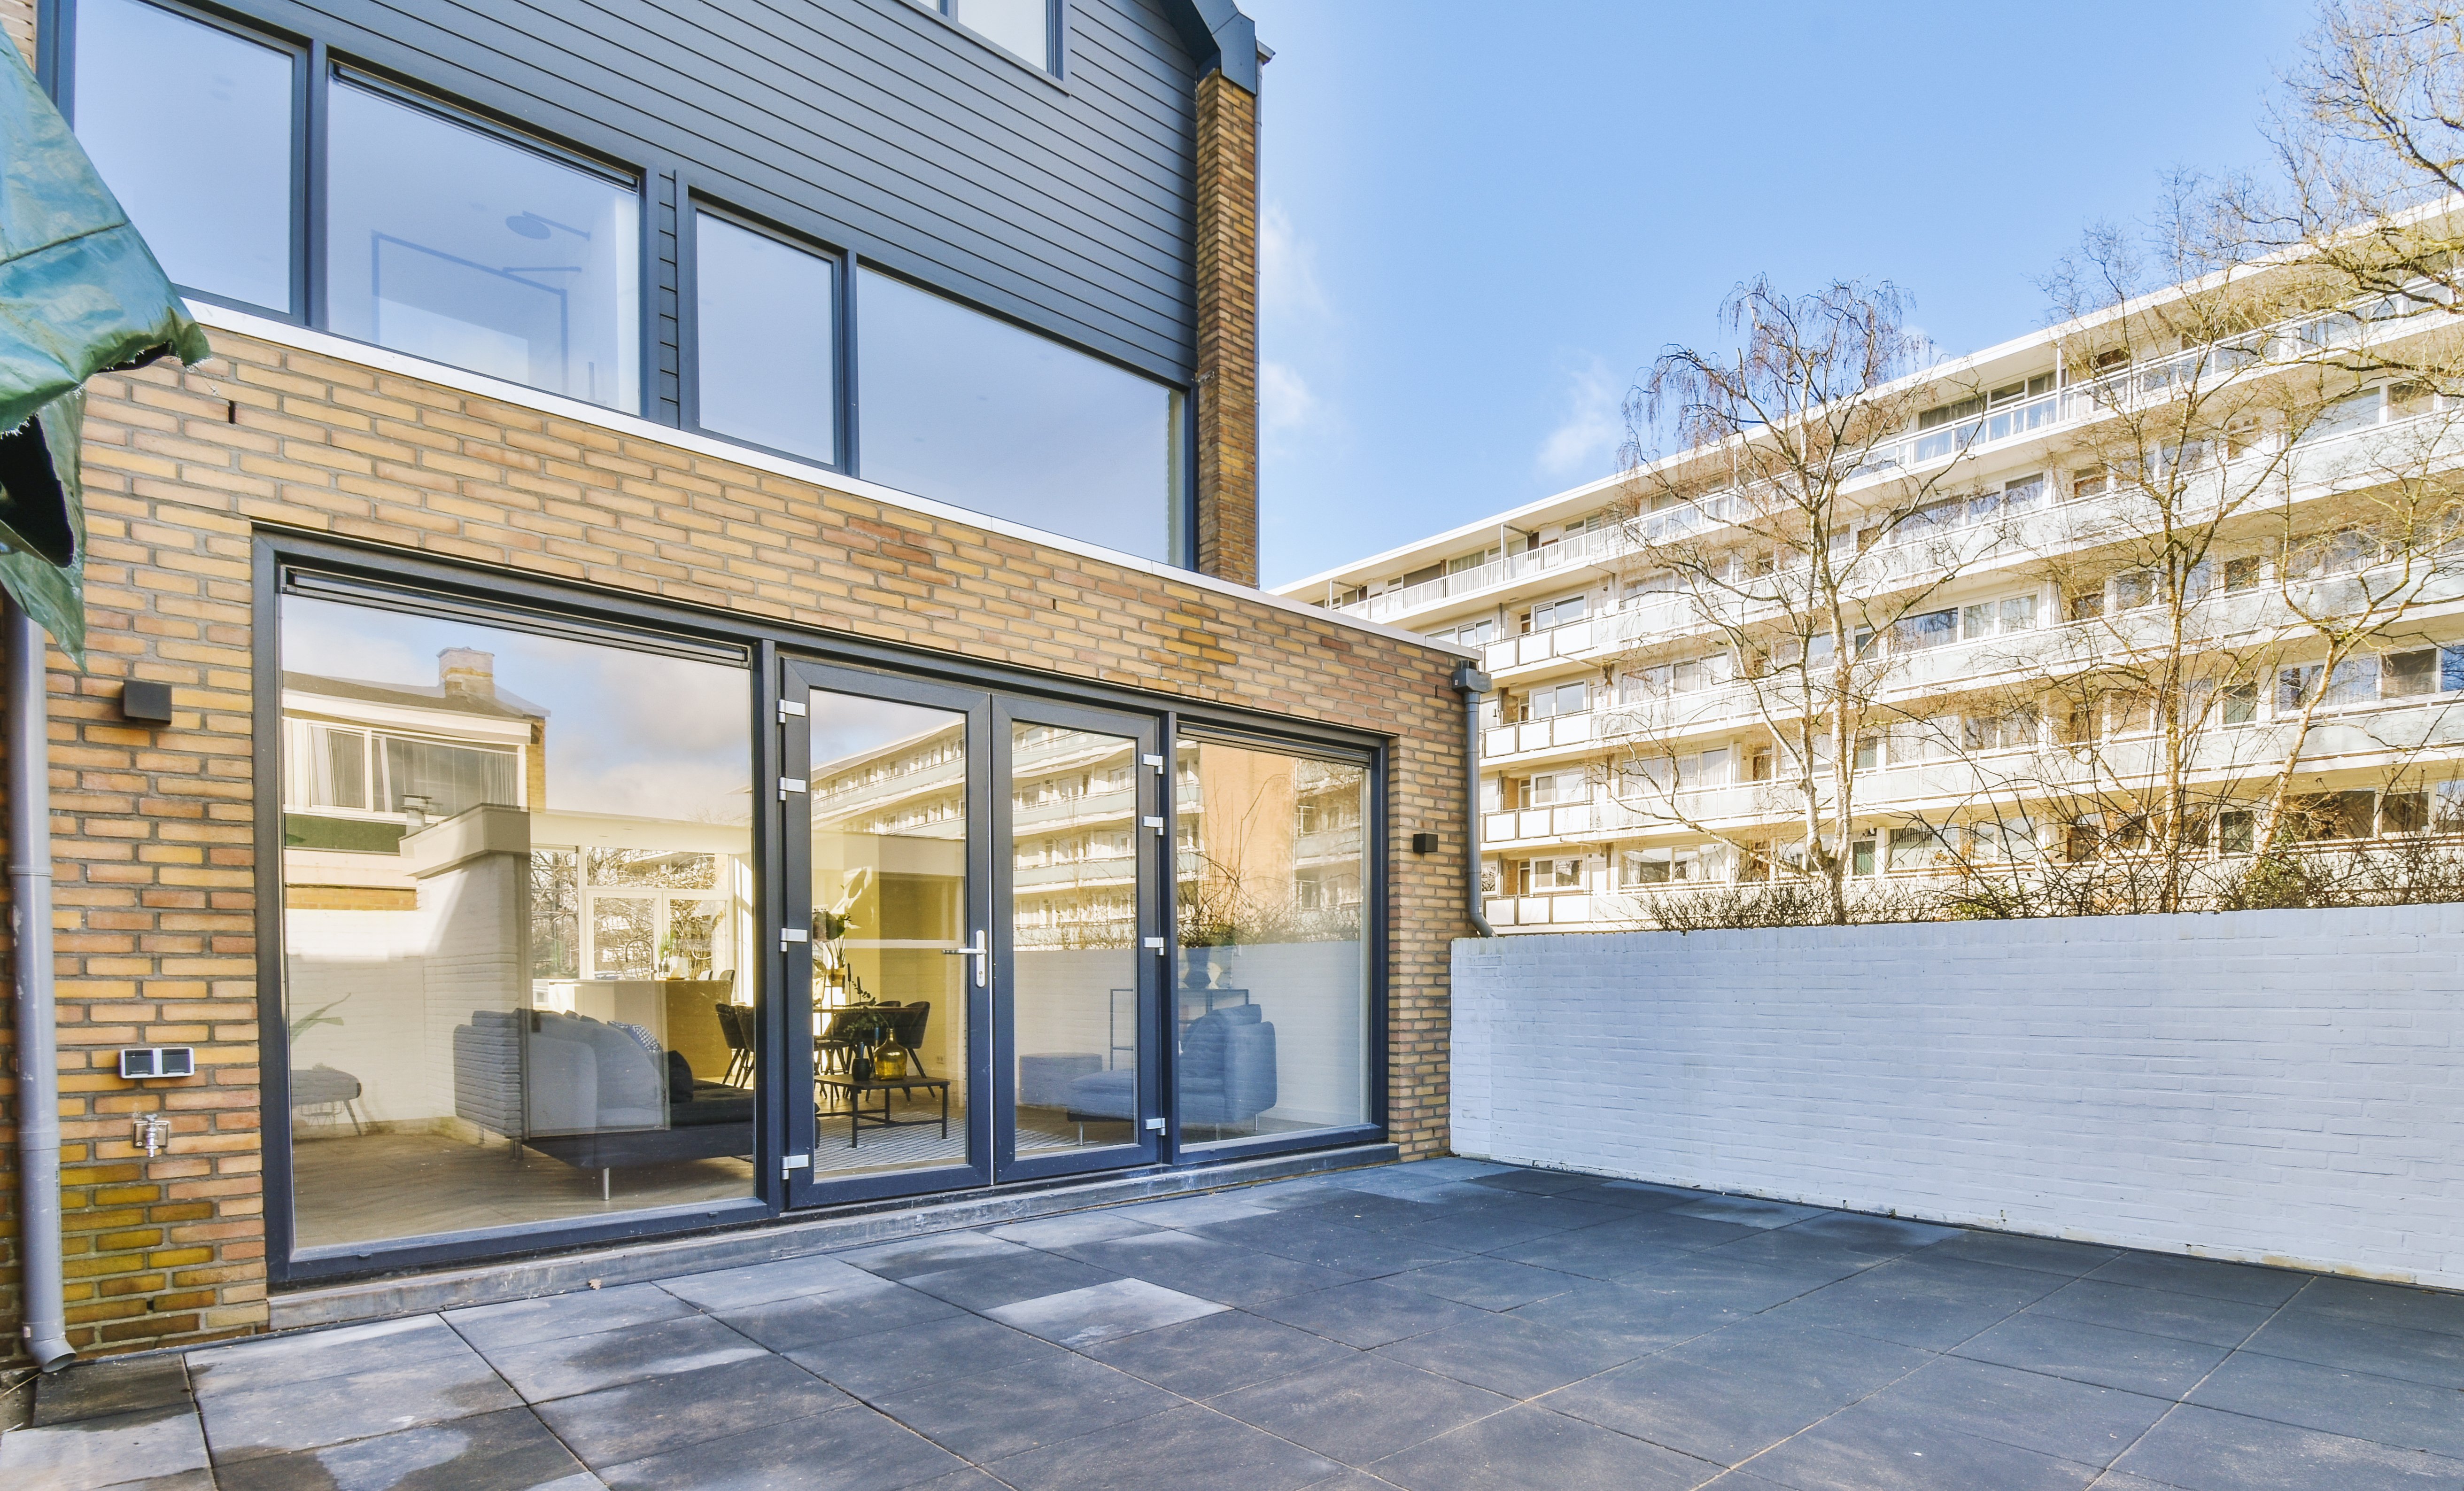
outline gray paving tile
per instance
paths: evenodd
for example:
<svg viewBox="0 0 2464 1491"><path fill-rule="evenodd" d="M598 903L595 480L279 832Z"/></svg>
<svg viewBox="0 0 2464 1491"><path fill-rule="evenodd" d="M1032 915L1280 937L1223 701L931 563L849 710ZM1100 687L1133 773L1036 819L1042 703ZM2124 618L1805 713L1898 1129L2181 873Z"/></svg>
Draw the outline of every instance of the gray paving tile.
<svg viewBox="0 0 2464 1491"><path fill-rule="evenodd" d="M2047 1455L2101 1467L2110 1463L2172 1406L2170 1400L1957 1357L1942 1357L1883 1387L1865 1402L1964 1434L2003 1440Z"/></svg>
<svg viewBox="0 0 2464 1491"><path fill-rule="evenodd" d="M1119 1279L986 1309L986 1316L1015 1328L1070 1348L1078 1348L1221 1312L1229 1307L1138 1279Z"/></svg>
<svg viewBox="0 0 2464 1491"><path fill-rule="evenodd" d="M1622 1198L1615 1203L1658 1208L1671 1207L1705 1198L1712 1193L1638 1180L1609 1179L1602 1183L1601 1190ZM1604 1195L1603 1201L1615 1199Z"/></svg>
<svg viewBox="0 0 2464 1491"><path fill-rule="evenodd" d="M1118 1276L1075 1259L1030 1249L1019 1254L967 1261L944 1269L908 1276L902 1281L907 1286L981 1314L994 1307L1107 1283Z"/></svg>
<svg viewBox="0 0 2464 1491"><path fill-rule="evenodd" d="M1530 1405L1519 1405L1371 1464L1372 1473L1410 1491L1573 1491L1578 1488L1622 1491L1688 1491L1718 1473L1718 1466Z"/></svg>
<svg viewBox="0 0 2464 1491"><path fill-rule="evenodd" d="M897 1280L946 1269L963 1262L1020 1256L1028 1251L1023 1244L1007 1241L979 1231L935 1233L842 1251L833 1257L888 1279Z"/></svg>
<svg viewBox="0 0 2464 1491"><path fill-rule="evenodd" d="M539 1415L582 1460L594 1467L611 1466L813 1414L846 1408L853 1401L844 1392L784 1359L765 1354L758 1358L677 1374L659 1376L539 1405Z"/></svg>
<svg viewBox="0 0 2464 1491"><path fill-rule="evenodd" d="M1473 1177L1474 1183L1527 1195L1547 1195L1601 1184L1600 1177L1562 1172L1518 1168Z"/></svg>
<svg viewBox="0 0 2464 1491"><path fill-rule="evenodd" d="M1236 1419L1194 1404L998 1460L991 1468L1016 1491L1212 1491L1236 1485L1243 1491L1298 1491L1342 1470L1335 1462Z"/></svg>
<svg viewBox="0 0 2464 1491"><path fill-rule="evenodd" d="M2245 1350L2447 1388L2464 1388L2464 1337L2393 1327L2329 1314L2287 1311L2277 1314L2243 1345Z"/></svg>
<svg viewBox="0 0 2464 1491"><path fill-rule="evenodd" d="M885 1330L843 1338L787 1352L788 1360L866 1399L926 1381L1032 1361L1053 1361L1064 1348L999 1323L969 1314L956 1314Z"/></svg>
<svg viewBox="0 0 2464 1491"><path fill-rule="evenodd" d="M2108 1283L2083 1277L2030 1305L2029 1312L2231 1348L2244 1341L2276 1311L2274 1306Z"/></svg>
<svg viewBox="0 0 2464 1491"><path fill-rule="evenodd" d="M1067 1247L1067 1254L1108 1271L1143 1279L1185 1293L1229 1305L1244 1305L1351 1283L1361 1276L1183 1232L1167 1231L1141 1238L1114 1239Z"/></svg>
<svg viewBox="0 0 2464 1491"><path fill-rule="evenodd" d="M30 1424L40 1427L153 1410L189 1412L190 1392L183 1360L174 1354L125 1361L86 1362L36 1377Z"/></svg>
<svg viewBox="0 0 2464 1491"><path fill-rule="evenodd" d="M224 1491L583 1491L600 1484L528 1409L517 1408L445 1423L421 1426L308 1451L216 1465L217 1480Z"/></svg>
<svg viewBox="0 0 2464 1491"><path fill-rule="evenodd" d="M1869 1338L1813 1327L1785 1326L1765 1317L1706 1336L1546 1396L1544 1406L1721 1464L1736 1464L1935 1359L1928 1352Z"/></svg>
<svg viewBox="0 0 2464 1491"><path fill-rule="evenodd" d="M1072 1244L1145 1235L1155 1230L1155 1225L1133 1217L1114 1208L1069 1213L989 1228L992 1237L1045 1250Z"/></svg>
<svg viewBox="0 0 2464 1491"><path fill-rule="evenodd" d="M790 1351L857 1335L957 1316L964 1312L949 1303L887 1281L878 1281L872 1289L845 1291L825 1296L803 1296L715 1312L719 1319L772 1350Z"/></svg>
<svg viewBox="0 0 2464 1491"><path fill-rule="evenodd" d="M1253 1312L1360 1348L1373 1348L1468 1321L1495 1319L1489 1312L1420 1292L1372 1280L1255 1305Z"/></svg>
<svg viewBox="0 0 2464 1491"><path fill-rule="evenodd" d="M1325 1192L1312 1205L1287 1210L1283 1215L1305 1217L1311 1220L1375 1231L1410 1229L1446 1217L1450 1209L1414 1197L1390 1196L1345 1188Z"/></svg>
<svg viewBox="0 0 2464 1491"><path fill-rule="evenodd" d="M1798 1323L1825 1326L1935 1350L1946 1349L2003 1320L2060 1286L2064 1281L2056 1276L1953 1260L1927 1266L1902 1260L1882 1264L1776 1307L1775 1313Z"/></svg>
<svg viewBox="0 0 2464 1491"><path fill-rule="evenodd" d="M1493 1207L1428 1218L1397 1234L1409 1239L1467 1253L1485 1253L1536 1240L1613 1218L1617 1214L1604 1208L1587 1207L1584 1211L1602 1214L1571 1225L1563 1220L1525 1215L1519 1207Z"/></svg>
<svg viewBox="0 0 2464 1491"><path fill-rule="evenodd" d="M444 1319L455 1331L484 1352L495 1348L682 1318L694 1314L693 1305L653 1283L599 1290L583 1290L445 1312Z"/></svg>
<svg viewBox="0 0 2464 1491"><path fill-rule="evenodd" d="M1612 1279L1649 1263L1655 1257L1716 1246L1752 1235L1758 1229L1660 1211L1634 1213L1617 1220L1495 1250L1497 1256L1544 1267L1603 1279Z"/></svg>
<svg viewBox="0 0 2464 1491"><path fill-rule="evenodd" d="M659 1286L704 1310L725 1310L810 1295L825 1295L878 1285L879 1277L831 1255L813 1255L661 1280Z"/></svg>
<svg viewBox="0 0 2464 1491"><path fill-rule="evenodd" d="M439 1316L424 1315L333 1329L266 1337L186 1353L186 1366L198 1394L288 1384L438 1357L466 1355L472 1348Z"/></svg>
<svg viewBox="0 0 2464 1491"><path fill-rule="evenodd" d="M1378 1354L1518 1399L1533 1397L1632 1360L1639 1352L1631 1346L1509 1316L1486 1315L1469 1322L1404 1339L1379 1348Z"/></svg>
<svg viewBox="0 0 2464 1491"><path fill-rule="evenodd" d="M2309 1281L2309 1276L2286 1271L2187 1257L2142 1252L2125 1252L2088 1275L2100 1281L2268 1305L2283 1305Z"/></svg>
<svg viewBox="0 0 2464 1491"><path fill-rule="evenodd" d="M1753 1461L1749 1473L1799 1491L2077 1491L2091 1485L2101 1472L2097 1466L2058 1458L2027 1448L1953 1430L1923 1417L1862 1403L1850 1407L1777 1445Z"/></svg>
<svg viewBox="0 0 2464 1491"><path fill-rule="evenodd" d="M1516 1167L1458 1156L1442 1156L1438 1158L1410 1162L1393 1169L1397 1172L1415 1174L1423 1173L1460 1180L1473 1180L1483 1176L1507 1173Z"/></svg>
<svg viewBox="0 0 2464 1491"><path fill-rule="evenodd" d="M1951 1257L2075 1277L2082 1276L2120 1257L2123 1250L2095 1244L2017 1235L1968 1231L1925 1249L1928 1256Z"/></svg>
<svg viewBox="0 0 2464 1491"><path fill-rule="evenodd" d="M600 1478L613 1491L891 1491L932 1483L959 1487L981 1486L960 1475L966 1468L957 1458L880 1414L860 1408L807 1416L744 1434L708 1441L605 1470Z"/></svg>
<svg viewBox="0 0 2464 1491"><path fill-rule="evenodd" d="M208 1450L197 1414L183 1403L47 1426L27 1426L0 1435L0 1482L13 1491L84 1491L120 1482L194 1474L209 1466Z"/></svg>
<svg viewBox="0 0 2464 1491"><path fill-rule="evenodd" d="M1270 1209L1242 1198L1242 1193L1235 1191L1139 1203L1115 1209L1116 1214L1147 1224L1169 1227L1185 1227L1267 1215Z"/></svg>
<svg viewBox="0 0 2464 1491"><path fill-rule="evenodd" d="M1930 1247L1961 1236L1960 1228L1910 1219L1828 1210L1792 1227L1791 1232L1868 1252L1897 1255Z"/></svg>
<svg viewBox="0 0 2464 1491"><path fill-rule="evenodd" d="M2317 1278L2286 1305L2290 1311L2324 1313L2409 1329L2464 1335L2464 1294L2346 1279Z"/></svg>
<svg viewBox="0 0 2464 1491"><path fill-rule="evenodd" d="M1126 1373L1075 1354L1055 1362L1038 1361L913 1385L872 1398L874 1408L978 1465L1117 1424L1151 1416L1184 1401Z"/></svg>
<svg viewBox="0 0 2464 1491"><path fill-rule="evenodd" d="M1424 1242L1393 1234L1381 1234L1280 1216L1267 1216L1209 1224L1197 1230L1202 1236L1236 1246L1247 1247L1364 1278L1419 1268L1466 1256L1468 1251Z"/></svg>
<svg viewBox="0 0 2464 1491"><path fill-rule="evenodd" d="M2447 1491L2464 1482L2464 1461L2191 1405L2178 1406L2117 1461L2118 1469L2166 1484L2196 1491Z"/></svg>
<svg viewBox="0 0 2464 1491"><path fill-rule="evenodd" d="M1749 1313L1710 1298L1597 1282L1507 1312L1512 1318L1533 1322L1642 1352L1658 1349L1740 1321Z"/></svg>
<svg viewBox="0 0 2464 1491"><path fill-rule="evenodd" d="M1721 1195L1685 1203L1670 1209L1673 1215L1685 1216L1715 1221L1732 1222L1759 1229L1783 1227L1821 1216L1826 1209L1753 1197Z"/></svg>
<svg viewBox="0 0 2464 1491"><path fill-rule="evenodd" d="M1190 1398L1207 1398L1351 1356L1355 1348L1299 1328L1241 1311L1224 1312L1098 1344L1085 1349L1089 1356Z"/></svg>
<svg viewBox="0 0 2464 1491"><path fill-rule="evenodd" d="M1501 1259L1471 1258L1387 1276L1381 1282L1488 1310L1511 1309L1591 1283L1586 1279Z"/></svg>
<svg viewBox="0 0 2464 1491"><path fill-rule="evenodd" d="M1365 1353L1215 1398L1212 1407L1356 1468L1509 1406L1510 1398Z"/></svg>
<svg viewBox="0 0 2464 1491"><path fill-rule="evenodd" d="M1801 1258L1768 1263L1724 1247L1657 1258L1643 1267L1619 1275L1616 1283L1629 1288L1679 1293L1692 1299L1715 1302L1745 1313L1764 1310L1872 1267L1876 1261L1858 1255L1853 1261L1831 1261L1820 1264Z"/></svg>
<svg viewBox="0 0 2464 1491"><path fill-rule="evenodd" d="M199 1405L213 1460L220 1466L266 1455L306 1450L518 1407L522 1400L487 1362L466 1346L458 1355L433 1355L386 1368L268 1386L201 1392Z"/></svg>
<svg viewBox="0 0 2464 1491"><path fill-rule="evenodd" d="M1824 1271L1837 1280L1903 1256L1899 1250L1857 1245L1796 1226L1754 1233L1698 1252L1702 1257L1742 1261L1802 1271ZM1929 1256L1925 1249L1904 1256L1920 1260Z"/></svg>
<svg viewBox="0 0 2464 1491"><path fill-rule="evenodd" d="M486 1354L498 1372L529 1402L538 1403L652 1377L670 1377L764 1355L764 1348L716 1319L696 1314L685 1318L491 1348Z"/></svg>
<svg viewBox="0 0 2464 1491"><path fill-rule="evenodd" d="M2021 1313L1951 1348L1958 1356L2167 1398L2179 1398L2228 1355L2231 1348L2037 1314L2032 1310Z"/></svg>
<svg viewBox="0 0 2464 1491"><path fill-rule="evenodd" d="M2464 1395L2448 1389L2247 1352L2233 1354L2189 1395L2197 1404L2304 1428L2342 1434L2401 1448L2426 1451L2464 1461Z"/></svg>

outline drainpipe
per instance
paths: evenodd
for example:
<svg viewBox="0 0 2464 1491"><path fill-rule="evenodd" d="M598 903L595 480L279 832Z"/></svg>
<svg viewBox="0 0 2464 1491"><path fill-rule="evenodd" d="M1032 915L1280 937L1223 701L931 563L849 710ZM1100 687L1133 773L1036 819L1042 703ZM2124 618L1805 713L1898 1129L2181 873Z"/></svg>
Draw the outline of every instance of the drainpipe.
<svg viewBox="0 0 2464 1491"><path fill-rule="evenodd" d="M1492 689L1489 676L1466 661L1460 664L1453 678L1453 687L1463 695L1464 704L1466 805L1467 812L1466 903L1467 916L1480 935L1492 938L1497 934L1485 917L1481 881L1481 830L1480 778L1481 741L1480 710L1482 698Z"/></svg>
<svg viewBox="0 0 2464 1491"><path fill-rule="evenodd" d="M29 1352L42 1371L57 1370L75 1358L65 1335L59 1202L60 1131L58 1114L48 758L46 644L43 630L11 600L0 611L6 634L6 713L9 831L8 877L12 921L17 1088L16 1135L21 1190L18 1235L23 1331Z"/></svg>

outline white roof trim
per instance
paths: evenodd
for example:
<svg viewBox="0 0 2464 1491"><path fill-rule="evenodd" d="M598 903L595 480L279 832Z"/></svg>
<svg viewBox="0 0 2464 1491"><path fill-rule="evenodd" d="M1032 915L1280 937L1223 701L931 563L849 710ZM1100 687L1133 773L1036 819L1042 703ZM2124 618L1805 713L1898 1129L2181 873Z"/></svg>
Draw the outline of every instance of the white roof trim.
<svg viewBox="0 0 2464 1491"><path fill-rule="evenodd" d="M661 425L634 415L276 319L191 299L187 308L205 326L402 376L824 488L945 521L977 528L1368 634L1407 642L1470 659L1476 651L1427 638L1407 629L1361 620L1281 595L981 514L693 431Z"/></svg>

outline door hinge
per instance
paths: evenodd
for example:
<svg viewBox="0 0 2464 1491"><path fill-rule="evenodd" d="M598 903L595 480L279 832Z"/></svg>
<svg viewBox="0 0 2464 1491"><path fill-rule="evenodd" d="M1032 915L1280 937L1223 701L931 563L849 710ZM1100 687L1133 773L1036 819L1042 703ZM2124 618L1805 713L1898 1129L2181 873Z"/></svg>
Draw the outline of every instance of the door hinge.
<svg viewBox="0 0 2464 1491"><path fill-rule="evenodd" d="M1155 754L1143 754L1141 757L1142 764L1152 768L1159 775L1163 773L1166 765L1166 761L1163 756Z"/></svg>
<svg viewBox="0 0 2464 1491"><path fill-rule="evenodd" d="M1163 1132L1167 1127L1165 1118L1160 1117L1155 1117L1145 1120L1144 1128L1148 1132Z"/></svg>
<svg viewBox="0 0 2464 1491"><path fill-rule="evenodd" d="M778 720L782 724L792 717L805 717L807 713L807 706L802 702L781 698L778 703Z"/></svg>
<svg viewBox="0 0 2464 1491"><path fill-rule="evenodd" d="M1157 816L1149 816L1142 819L1143 825L1153 829L1159 837L1165 833L1166 826L1164 818Z"/></svg>
<svg viewBox="0 0 2464 1491"><path fill-rule="evenodd" d="M1143 947L1155 952L1160 955L1164 954L1167 950L1166 940L1161 937L1148 937L1143 940Z"/></svg>
<svg viewBox="0 0 2464 1491"><path fill-rule="evenodd" d="M795 1171L810 1168L811 1158L809 1153L783 1155L782 1160L782 1178L790 1178Z"/></svg>
<svg viewBox="0 0 2464 1491"><path fill-rule="evenodd" d="M792 945L809 943L810 937L808 930L801 928L781 928L780 934L780 950L783 953L788 951Z"/></svg>
<svg viewBox="0 0 2464 1491"><path fill-rule="evenodd" d="M790 794L803 794L807 792L807 783L805 779L782 777L778 781L780 800L784 801Z"/></svg>

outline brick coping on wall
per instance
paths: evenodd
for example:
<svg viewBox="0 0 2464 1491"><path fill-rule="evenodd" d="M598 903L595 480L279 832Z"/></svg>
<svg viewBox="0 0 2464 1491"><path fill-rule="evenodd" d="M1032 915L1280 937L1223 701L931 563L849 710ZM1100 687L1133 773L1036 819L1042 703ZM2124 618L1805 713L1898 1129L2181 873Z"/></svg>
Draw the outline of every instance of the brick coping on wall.
<svg viewBox="0 0 2464 1491"><path fill-rule="evenodd" d="M570 421L596 426L622 436L651 441L940 520L970 526L1045 548L1067 552L1178 583L1188 584L1317 621L1478 662L1480 650L1302 602L1252 585L1163 562L881 485L751 447L407 354L204 301L189 300L187 308L205 327L234 332L269 343L343 361Z"/></svg>

